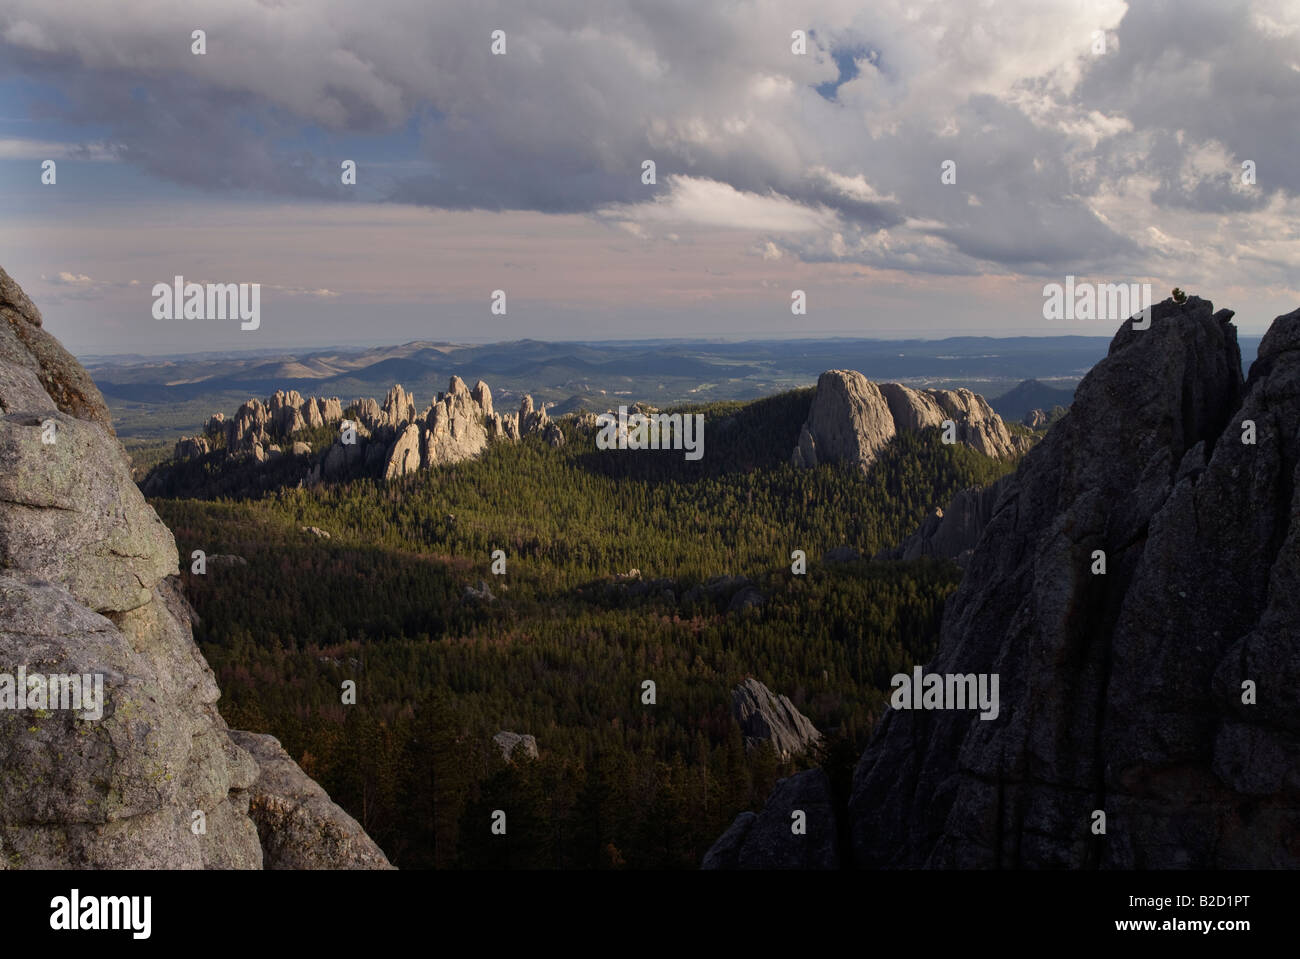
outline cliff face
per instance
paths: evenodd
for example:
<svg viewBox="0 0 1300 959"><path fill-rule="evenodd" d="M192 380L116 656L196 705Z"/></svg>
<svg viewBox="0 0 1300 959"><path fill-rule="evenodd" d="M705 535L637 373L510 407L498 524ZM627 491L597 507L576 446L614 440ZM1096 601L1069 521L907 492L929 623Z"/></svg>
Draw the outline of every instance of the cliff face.
<svg viewBox="0 0 1300 959"><path fill-rule="evenodd" d="M998 673L1001 711L991 722L965 710L889 710L856 770L849 812L853 851L858 866L1203 868L1300 866L1300 507L1295 480L1300 454L1300 311L1276 319L1246 382L1230 314L1194 297L1155 306L1150 330L1122 326L1106 356L1081 383L1070 411L1006 482L958 589L946 606L938 654L926 673ZM1096 832L1097 810L1105 814L1105 833Z"/></svg>
<svg viewBox="0 0 1300 959"><path fill-rule="evenodd" d="M923 673L998 677L996 716L969 708L889 709L856 768L847 810L848 858L860 868L1300 868L1300 409L1300 309L1275 320L1244 383L1232 313L1194 297L1155 305L1149 329L1120 328L1107 355L1080 384L1071 409L998 487L960 585L946 604L938 652ZM706 868L742 868L752 813L721 837L706 858ZM766 847L779 865L833 869L834 851L786 841ZM789 815L789 780L763 811Z"/></svg>
<svg viewBox="0 0 1300 959"><path fill-rule="evenodd" d="M900 432L940 426L947 420L952 420L956 440L992 457L1011 457L1026 447L1012 435L984 398L968 390L917 390L895 383L875 384L856 371L830 370L820 376L810 411L791 457L796 466L811 467L823 462L850 463L866 470L892 438Z"/></svg>
<svg viewBox="0 0 1300 959"><path fill-rule="evenodd" d="M984 488L973 487L958 491L946 508L934 510L913 534L896 547L881 551L875 558L881 560L914 560L924 557L937 557L951 559L964 567L968 561L974 548L993 514L1005 481L1000 480Z"/></svg>
<svg viewBox="0 0 1300 959"><path fill-rule="evenodd" d="M40 315L3 270L0 270L0 868L259 868L286 860L317 867L388 866L360 826L327 798L287 756L239 746L215 707L220 696L212 673L192 638L186 604L168 577L178 571L173 537L134 486L126 454L115 438L100 393L74 359L40 327ZM102 701L66 708L72 699L27 700L26 709L16 697L19 672L34 675L102 676ZM297 810L297 822L309 821L282 841L264 811L272 794ZM273 776L260 764L265 752L274 762ZM346 835L330 847L319 837Z"/></svg>

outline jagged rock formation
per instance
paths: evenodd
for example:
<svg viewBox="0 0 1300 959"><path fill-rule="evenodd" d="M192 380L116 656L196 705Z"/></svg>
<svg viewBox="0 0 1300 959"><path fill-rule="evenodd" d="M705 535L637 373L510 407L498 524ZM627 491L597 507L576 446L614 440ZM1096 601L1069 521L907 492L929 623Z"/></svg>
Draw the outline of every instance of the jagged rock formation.
<svg viewBox="0 0 1300 959"><path fill-rule="evenodd" d="M517 414L496 413L490 388L480 379L471 390L458 376L451 376L448 390L441 394L420 414L414 397L399 384L392 386L381 404L372 398L358 398L348 408L351 419L345 418L345 409L338 398L304 398L295 391L278 391L265 401L250 399L229 420L220 412L209 418L203 436L182 438L175 446L173 460L180 462L224 449L224 455L265 462L282 451L272 440L284 441L295 457L311 457L311 445L291 439L297 431L338 424L340 434L313 465L302 467L301 481L310 484L351 475L360 470L392 480L439 465L455 463L481 455L492 435L513 441L536 432L548 445L563 446L564 432L526 395ZM162 495L167 487L158 471L143 484L147 495Z"/></svg>
<svg viewBox="0 0 1300 959"><path fill-rule="evenodd" d="M393 868L379 848L352 818L331 801L323 789L305 774L272 736L231 730L231 739L257 761L258 775L249 788L249 813L256 826L263 852L263 869L355 869L384 870Z"/></svg>
<svg viewBox="0 0 1300 959"><path fill-rule="evenodd" d="M408 422L402 429L393 446L387 453L385 458L384 479L392 479L417 471L421 465L421 433L418 424Z"/></svg>
<svg viewBox="0 0 1300 959"><path fill-rule="evenodd" d="M58 410L73 417L96 423L114 436L110 415L101 393L83 368L43 326L42 315L14 280L0 267L0 327L0 366L15 367L33 374L46 399L44 405L51 401ZM6 378L20 376L16 369L4 373Z"/></svg>
<svg viewBox="0 0 1300 959"><path fill-rule="evenodd" d="M991 722L970 711L888 710L856 771L849 814L854 854L858 866L1145 868L1300 867L1300 590L1300 498L1295 480L1300 458L1300 310L1275 320L1244 385L1232 313L1192 297L1155 305L1149 330L1123 324L1106 356L1081 383L1071 409L1009 479L959 588L947 603L938 652L927 673L999 673L1001 710ZM1092 833L1095 809L1106 814L1106 834ZM1105 574L1094 573L1099 550L1106 558ZM1256 443L1243 442L1251 422Z"/></svg>
<svg viewBox="0 0 1300 959"><path fill-rule="evenodd" d="M840 864L838 835L829 779L821 769L811 769L778 781L760 813L743 812L707 852L702 863L702 869L836 869ZM803 813L805 833L797 833L792 829L797 811Z"/></svg>
<svg viewBox="0 0 1300 959"><path fill-rule="evenodd" d="M1001 491L1005 485L1005 479L984 488L971 487L958 492L945 509L935 509L914 533L895 548L882 551L874 557L879 560L913 560L928 556L951 559L964 567L992 516Z"/></svg>
<svg viewBox="0 0 1300 959"><path fill-rule="evenodd" d="M178 459L186 459L195 458L210 452L211 448L207 437L186 437L177 442L174 449L173 458Z"/></svg>
<svg viewBox="0 0 1300 959"><path fill-rule="evenodd" d="M998 675L1000 708L994 720L961 709L887 710L856 769L846 822L856 867L1061 868L1295 868L1300 865L1300 666L1295 636L1300 625L1300 433L1300 310L1275 319L1244 384L1232 313L1191 297L1153 306L1149 330L1123 324L1106 357L1083 379L1069 411L999 487L992 514L958 589L946 604L938 653L924 673ZM759 817L744 813L705 856L709 868L742 868L749 837ZM768 804L779 815L790 803L775 794ZM1105 813L1105 834L1094 834L1095 811Z"/></svg>
<svg viewBox="0 0 1300 959"><path fill-rule="evenodd" d="M1022 421L1025 426L1031 429L1039 429L1047 425L1048 421L1048 415L1043 409L1035 409L1026 413Z"/></svg>
<svg viewBox="0 0 1300 959"><path fill-rule="evenodd" d="M539 752L535 737L529 734L520 734L508 731L500 731L492 738L502 751L503 757L506 761L511 761L513 754L517 751L532 759L539 759Z"/></svg>
<svg viewBox="0 0 1300 959"><path fill-rule="evenodd" d="M786 696L775 694L761 682L751 677L734 687L732 711L742 728L747 746L756 747L765 742L770 743L778 756L784 760L803 752L821 739L821 734Z"/></svg>
<svg viewBox="0 0 1300 959"><path fill-rule="evenodd" d="M192 615L168 577L178 572L176 542L133 484L125 451L113 436L103 401L82 369L39 326L39 316L11 279L0 270L4 322L0 323L0 669L102 677L102 716L84 708L0 709L0 866L29 868L259 868L265 851L248 806L261 772L256 758L237 744L215 706L220 692L191 635ZM314 832L300 832L274 840L324 865L331 855ZM321 794L321 800L358 845L365 833Z"/></svg>
<svg viewBox="0 0 1300 959"><path fill-rule="evenodd" d="M946 419L954 421L957 440L991 457L1010 457L1022 452L1026 445L1008 432L1004 423L984 399L968 390L916 390L894 383L876 384L854 371L832 370L821 374L809 413L791 457L796 466L811 467L823 462L849 463L867 469L890 440L900 432L941 426Z"/></svg>
<svg viewBox="0 0 1300 959"><path fill-rule="evenodd" d="M457 462L477 456L487 447L488 437L485 421L492 415L491 396L488 386L480 380L472 393L459 377L452 376L447 393L440 395L424 418L426 430L423 439L423 467L428 467Z"/></svg>

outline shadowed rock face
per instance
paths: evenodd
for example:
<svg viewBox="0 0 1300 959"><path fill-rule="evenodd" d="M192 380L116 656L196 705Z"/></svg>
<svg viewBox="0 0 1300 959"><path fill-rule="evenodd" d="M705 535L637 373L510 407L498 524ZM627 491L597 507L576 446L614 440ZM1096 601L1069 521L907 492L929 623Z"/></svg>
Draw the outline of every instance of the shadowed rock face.
<svg viewBox="0 0 1300 959"><path fill-rule="evenodd" d="M379 851L340 858L337 850L366 849L369 837L285 756L274 756L276 777L295 779L297 793L313 793L308 812L294 816L295 829L285 833L248 813L264 771L251 753L237 745L216 707L220 691L191 634L192 613L170 579L179 565L175 541L132 482L126 454L114 437L97 390L73 359L29 319L35 309L1 270L4 322L0 324L0 674L102 676L102 716L82 701L81 708L0 708L0 868L255 868L288 860L303 865L388 865ZM298 828L305 818L330 823L330 830ZM36 344L20 356L14 343Z"/></svg>
<svg viewBox="0 0 1300 959"><path fill-rule="evenodd" d="M36 376L43 391L59 410L74 417L97 423L113 436L110 415L100 392L84 369L42 326L42 317L35 306L12 278L0 267L0 365L10 367L10 377L15 367L30 371Z"/></svg>
<svg viewBox="0 0 1300 959"><path fill-rule="evenodd" d="M1300 866L1300 590L1300 505L1294 481L1300 458L1300 311L1277 318L1244 385L1232 313L1193 297L1155 306L1150 330L1122 326L1105 358L1081 383L1073 407L1007 481L960 586L946 606L938 654L926 673L999 673L1001 709L997 719L982 722L974 711L888 711L856 770L850 812L853 849L859 866L1204 868ZM1092 834L1094 809L1106 813L1106 835ZM1258 704L1243 704L1243 681L1256 683ZM1242 443L1246 420L1255 423L1256 443ZM1105 554L1105 574L1093 573L1099 550Z"/></svg>
<svg viewBox="0 0 1300 959"><path fill-rule="evenodd" d="M865 868L1300 868L1300 503L1300 310L1276 319L1244 384L1232 313L1193 297L1154 306L1149 330L1121 327L1107 355L1080 384L1073 407L998 487L992 514L945 609L938 653L925 674L997 674L1000 706L996 718L981 720L978 710L887 710L855 772L847 819L854 866ZM761 815L743 814L705 857L708 868L738 868L762 815L789 806L787 795L775 793ZM1096 810L1105 813L1105 834L1093 834ZM788 850L786 864L808 854L805 848Z"/></svg>
<svg viewBox="0 0 1300 959"><path fill-rule="evenodd" d="M936 509L925 519L917 530L897 547L879 552L875 559L912 561L926 556L951 559L964 567L995 510L1000 495L1006 484L1004 479L983 488L974 487L959 491L945 509Z"/></svg>
<svg viewBox="0 0 1300 959"><path fill-rule="evenodd" d="M760 813L743 812L705 855L701 868L708 870L721 869L836 869L839 865L838 840L829 779L821 769L811 769L778 781ZM802 832L795 832L796 814L802 814Z"/></svg>

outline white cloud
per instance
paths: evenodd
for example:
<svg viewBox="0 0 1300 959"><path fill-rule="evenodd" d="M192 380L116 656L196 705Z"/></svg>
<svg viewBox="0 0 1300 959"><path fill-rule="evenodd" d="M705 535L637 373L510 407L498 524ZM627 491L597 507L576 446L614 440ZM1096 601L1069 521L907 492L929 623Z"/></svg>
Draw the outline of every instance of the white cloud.
<svg viewBox="0 0 1300 959"><path fill-rule="evenodd" d="M638 204L613 204L599 211L600 215L623 225L630 224L643 234L648 225L685 225L713 229L745 230L786 234L828 230L837 223L836 213L824 207L809 207L774 193L763 195L739 191L727 183L681 175L665 177L666 191L653 200Z"/></svg>
<svg viewBox="0 0 1300 959"><path fill-rule="evenodd" d="M0 160L22 159L24 160L67 159L109 162L118 160L118 148L112 144L102 143L74 143L22 138L0 138Z"/></svg>

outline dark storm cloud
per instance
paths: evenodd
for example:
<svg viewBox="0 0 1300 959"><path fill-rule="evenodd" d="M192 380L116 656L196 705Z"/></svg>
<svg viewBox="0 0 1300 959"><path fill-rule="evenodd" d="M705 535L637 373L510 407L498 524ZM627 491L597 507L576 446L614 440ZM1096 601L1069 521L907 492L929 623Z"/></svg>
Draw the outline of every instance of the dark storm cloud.
<svg viewBox="0 0 1300 959"><path fill-rule="evenodd" d="M774 245L810 260L845 260L923 272L976 273L989 267L1047 273L1082 267L1110 268L1142 258L1143 241L1097 212L1128 178L1146 177L1155 183L1143 203L1194 212L1243 213L1300 190L1295 141L1300 125L1295 19L1286 3L1060 3L1026 0L995 5L826 2L717 5L694 0L581 2L430 4L421 0L242 7L206 0L184 6L144 0L70 9L31 0L13 0L0 15L0 57L12 72L58 89L64 99L46 107L73 124L104 127L123 159L163 178L210 189L251 189L292 196L340 196L337 158L316 155L300 144L304 129L356 140L415 126L425 171L391 178L390 201L446 208L596 213L629 226L697 214L667 194L709 180L735 189L706 193L715 206L697 215L710 224L769 198L807 206L814 226L770 237ZM1253 192L1234 184L1227 161L1256 160L1261 182ZM208 55L191 56L189 33L195 26L208 30ZM791 55L790 31L809 30L809 56ZM1101 57L1088 51L1094 29L1107 30L1110 49ZM508 55L490 55L489 33L506 30ZM641 161L657 162L658 184L641 184ZM940 163L957 163L957 184L940 184Z"/></svg>

